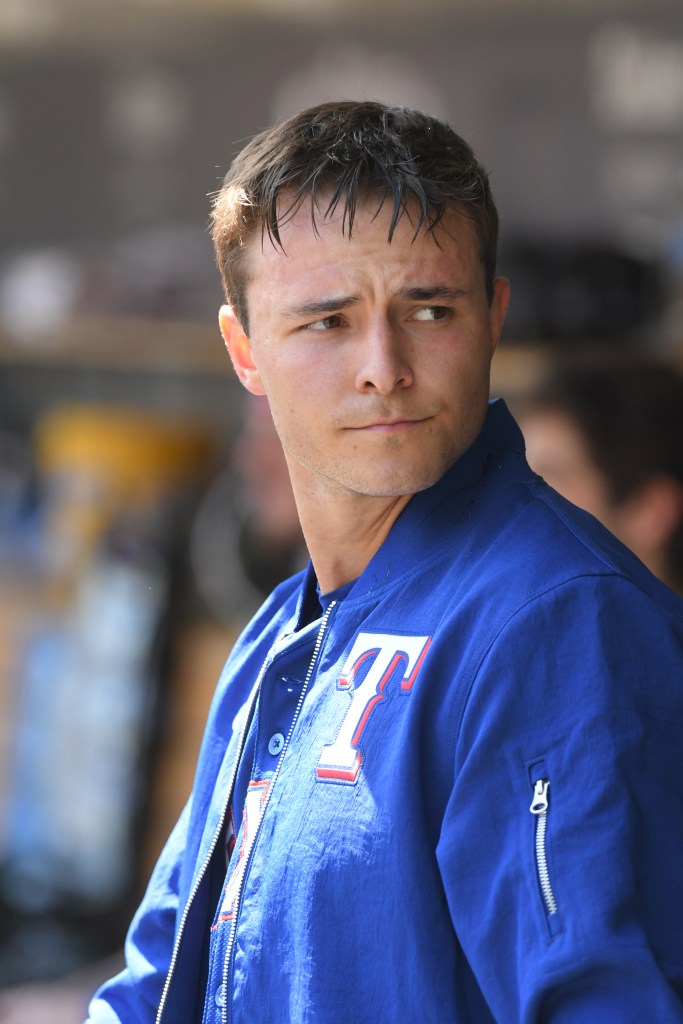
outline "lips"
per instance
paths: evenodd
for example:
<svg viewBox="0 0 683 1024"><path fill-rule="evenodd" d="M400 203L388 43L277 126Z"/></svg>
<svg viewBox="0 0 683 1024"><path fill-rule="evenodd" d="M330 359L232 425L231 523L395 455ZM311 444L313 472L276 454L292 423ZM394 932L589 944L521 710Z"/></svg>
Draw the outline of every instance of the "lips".
<svg viewBox="0 0 683 1024"><path fill-rule="evenodd" d="M382 419L350 427L346 429L357 430L363 430L384 429L389 430L393 429L408 428L423 422L432 417L426 416L412 418L404 417L388 419Z"/></svg>

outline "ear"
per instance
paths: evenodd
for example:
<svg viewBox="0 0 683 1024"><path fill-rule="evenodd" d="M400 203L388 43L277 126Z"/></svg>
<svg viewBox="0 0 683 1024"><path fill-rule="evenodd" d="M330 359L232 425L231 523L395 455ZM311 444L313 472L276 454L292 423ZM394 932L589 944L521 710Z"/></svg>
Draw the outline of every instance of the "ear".
<svg viewBox="0 0 683 1024"><path fill-rule="evenodd" d="M510 299L510 287L508 279L499 277L494 280L492 300L489 309L489 316L491 336L491 355L495 352L501 335Z"/></svg>
<svg viewBox="0 0 683 1024"><path fill-rule="evenodd" d="M239 380L248 391L255 395L265 395L265 390L261 381L260 374L253 358L251 342L243 330L239 320L231 306L223 305L219 313L219 326L234 368Z"/></svg>

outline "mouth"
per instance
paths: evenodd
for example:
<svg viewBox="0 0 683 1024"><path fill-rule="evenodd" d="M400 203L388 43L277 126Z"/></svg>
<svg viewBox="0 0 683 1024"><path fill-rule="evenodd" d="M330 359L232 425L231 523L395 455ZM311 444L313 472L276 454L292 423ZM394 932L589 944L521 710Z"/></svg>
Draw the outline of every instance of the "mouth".
<svg viewBox="0 0 683 1024"><path fill-rule="evenodd" d="M408 430L426 422L430 417L416 417L414 418L388 418L370 422L349 428L351 430L385 432L399 432L403 430Z"/></svg>

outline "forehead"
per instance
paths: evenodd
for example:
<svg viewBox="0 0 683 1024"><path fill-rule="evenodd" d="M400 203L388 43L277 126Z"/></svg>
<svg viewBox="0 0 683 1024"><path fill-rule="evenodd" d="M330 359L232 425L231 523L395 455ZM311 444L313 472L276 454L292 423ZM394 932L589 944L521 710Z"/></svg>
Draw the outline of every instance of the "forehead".
<svg viewBox="0 0 683 1024"><path fill-rule="evenodd" d="M444 272L484 276L476 226L470 218L455 209L448 211L440 224L433 229L416 232L417 212L409 207L402 214L390 239L392 212L391 203L369 199L358 204L351 232L343 210L338 209L327 215L305 203L291 216L286 216L280 227L281 246L265 232L252 236L245 246L244 266L247 285L271 288L278 281L293 280L304 274L307 279L342 276L402 274L407 277L416 272L433 272L438 267Z"/></svg>

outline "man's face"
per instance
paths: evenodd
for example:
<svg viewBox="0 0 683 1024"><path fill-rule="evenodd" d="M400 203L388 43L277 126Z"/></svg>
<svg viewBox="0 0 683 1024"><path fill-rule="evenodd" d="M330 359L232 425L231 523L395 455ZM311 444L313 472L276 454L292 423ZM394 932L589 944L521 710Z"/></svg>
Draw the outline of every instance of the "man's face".
<svg viewBox="0 0 683 1024"><path fill-rule="evenodd" d="M343 233L341 214L320 220L315 229L306 205L280 230L284 252L259 237L252 239L245 254L250 335L237 341L238 325L224 331L239 377L251 391L267 395L296 489L388 497L410 495L435 483L474 441L483 423L488 396L490 363L507 306L507 281L497 280L492 304L488 302L475 228L469 220L453 212L433 236L422 232L413 242L414 230L407 216L401 219L391 243L387 242L390 211L368 204L358 208L351 239Z"/></svg>

